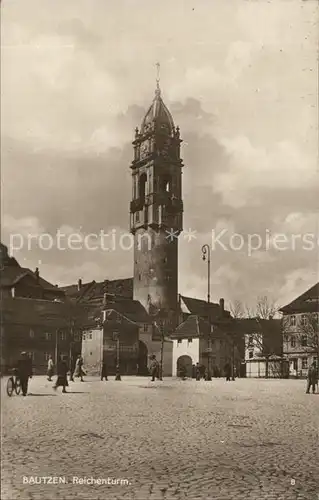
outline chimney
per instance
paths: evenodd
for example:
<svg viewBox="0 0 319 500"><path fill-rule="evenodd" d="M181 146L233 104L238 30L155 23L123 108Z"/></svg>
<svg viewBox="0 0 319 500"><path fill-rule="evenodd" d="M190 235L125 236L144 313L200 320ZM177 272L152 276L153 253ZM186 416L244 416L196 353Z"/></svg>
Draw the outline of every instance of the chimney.
<svg viewBox="0 0 319 500"><path fill-rule="evenodd" d="M224 299L222 298L220 298L219 303L222 314L223 316L224 312Z"/></svg>
<svg viewBox="0 0 319 500"><path fill-rule="evenodd" d="M39 269L38 266L35 270L35 275L38 283L39 279Z"/></svg>
<svg viewBox="0 0 319 500"><path fill-rule="evenodd" d="M78 291L80 291L82 287L82 280L80 279L78 279Z"/></svg>

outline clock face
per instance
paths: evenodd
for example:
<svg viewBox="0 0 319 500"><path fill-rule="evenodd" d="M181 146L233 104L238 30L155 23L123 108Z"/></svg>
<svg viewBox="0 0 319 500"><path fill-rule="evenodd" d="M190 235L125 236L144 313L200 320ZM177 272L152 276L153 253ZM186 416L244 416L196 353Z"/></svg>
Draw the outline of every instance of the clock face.
<svg viewBox="0 0 319 500"><path fill-rule="evenodd" d="M141 155L141 158L145 158L149 153L149 143L147 142L143 142L145 143L142 143L140 151Z"/></svg>

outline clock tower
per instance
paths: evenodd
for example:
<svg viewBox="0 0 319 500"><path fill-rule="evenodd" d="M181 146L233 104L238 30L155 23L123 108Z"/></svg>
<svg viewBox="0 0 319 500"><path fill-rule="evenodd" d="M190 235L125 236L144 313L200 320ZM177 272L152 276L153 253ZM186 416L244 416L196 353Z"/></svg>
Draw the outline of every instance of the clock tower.
<svg viewBox="0 0 319 500"><path fill-rule="evenodd" d="M131 165L132 175L132 200L130 206L130 229L134 236L134 267L133 290L134 299L139 300L151 315L159 315L164 318L168 330L176 325L178 302L178 237L182 229L183 208L182 195L182 161L180 157L180 146L181 142L179 128L175 127L171 114L162 99L158 80L155 97L142 122L140 130L136 127L134 145L134 158Z"/></svg>

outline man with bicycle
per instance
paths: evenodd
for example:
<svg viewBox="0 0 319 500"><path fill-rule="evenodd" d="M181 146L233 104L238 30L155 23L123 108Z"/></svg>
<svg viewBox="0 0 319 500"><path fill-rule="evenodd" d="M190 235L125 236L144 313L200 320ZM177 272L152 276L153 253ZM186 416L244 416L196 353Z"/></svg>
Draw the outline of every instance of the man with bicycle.
<svg viewBox="0 0 319 500"><path fill-rule="evenodd" d="M21 385L22 392L23 396L27 396L29 378L32 378L32 363L30 358L26 352L22 352L18 361L17 366L17 377L19 378Z"/></svg>

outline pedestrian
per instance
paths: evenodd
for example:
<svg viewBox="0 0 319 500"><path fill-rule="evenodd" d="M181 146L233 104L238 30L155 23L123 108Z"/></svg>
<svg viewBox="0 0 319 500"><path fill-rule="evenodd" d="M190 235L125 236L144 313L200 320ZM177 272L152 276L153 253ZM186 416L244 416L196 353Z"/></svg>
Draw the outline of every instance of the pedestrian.
<svg viewBox="0 0 319 500"><path fill-rule="evenodd" d="M61 356L59 363L58 361L57 370L57 379L55 384L53 387L54 391L55 389L56 391L57 387L62 386L62 393L66 393L67 392L65 388L68 386L68 382L67 378L68 368L66 360L64 356Z"/></svg>
<svg viewBox="0 0 319 500"><path fill-rule="evenodd" d="M69 381L74 382L73 373L74 375L75 365L74 358L75 357L71 356L70 363L69 377Z"/></svg>
<svg viewBox="0 0 319 500"><path fill-rule="evenodd" d="M159 371L159 365L155 355L152 355L151 358L150 368L150 372L152 377L151 381L155 381L155 379L158 375Z"/></svg>
<svg viewBox="0 0 319 500"><path fill-rule="evenodd" d="M52 377L54 373L54 363L52 357L52 355L50 355L48 360L47 375L48 378L47 379L48 381L52 381Z"/></svg>
<svg viewBox="0 0 319 500"><path fill-rule="evenodd" d="M314 395L316 388L317 383L318 385L318 373L317 368L315 360L310 367L308 371L307 380L307 388L306 393L308 394L310 393L310 389L312 386L312 392Z"/></svg>
<svg viewBox="0 0 319 500"><path fill-rule="evenodd" d="M75 370L73 376L74 377L80 378L80 382L84 382L83 377L84 374L85 376L85 373L83 369L83 359L81 355L78 355L75 366Z"/></svg>
<svg viewBox="0 0 319 500"><path fill-rule="evenodd" d="M195 366L196 374L196 381L200 381L201 377L201 371L199 363L196 363L196 368Z"/></svg>
<svg viewBox="0 0 319 500"><path fill-rule="evenodd" d="M108 381L108 377L107 366L106 362L103 362L102 365L101 380L102 382L105 377L105 381Z"/></svg>
<svg viewBox="0 0 319 500"><path fill-rule="evenodd" d="M204 365L200 365L199 367L200 373L200 378L201 378L205 379L206 375L206 369Z"/></svg>
<svg viewBox="0 0 319 500"><path fill-rule="evenodd" d="M225 373L226 381L230 381L231 379L231 367L229 363L226 363L225 368Z"/></svg>
<svg viewBox="0 0 319 500"><path fill-rule="evenodd" d="M20 357L17 363L17 377L19 378L21 385L22 392L23 396L26 396L28 391L28 386L29 378L32 378L32 363L31 359L27 354L26 352L21 352Z"/></svg>

